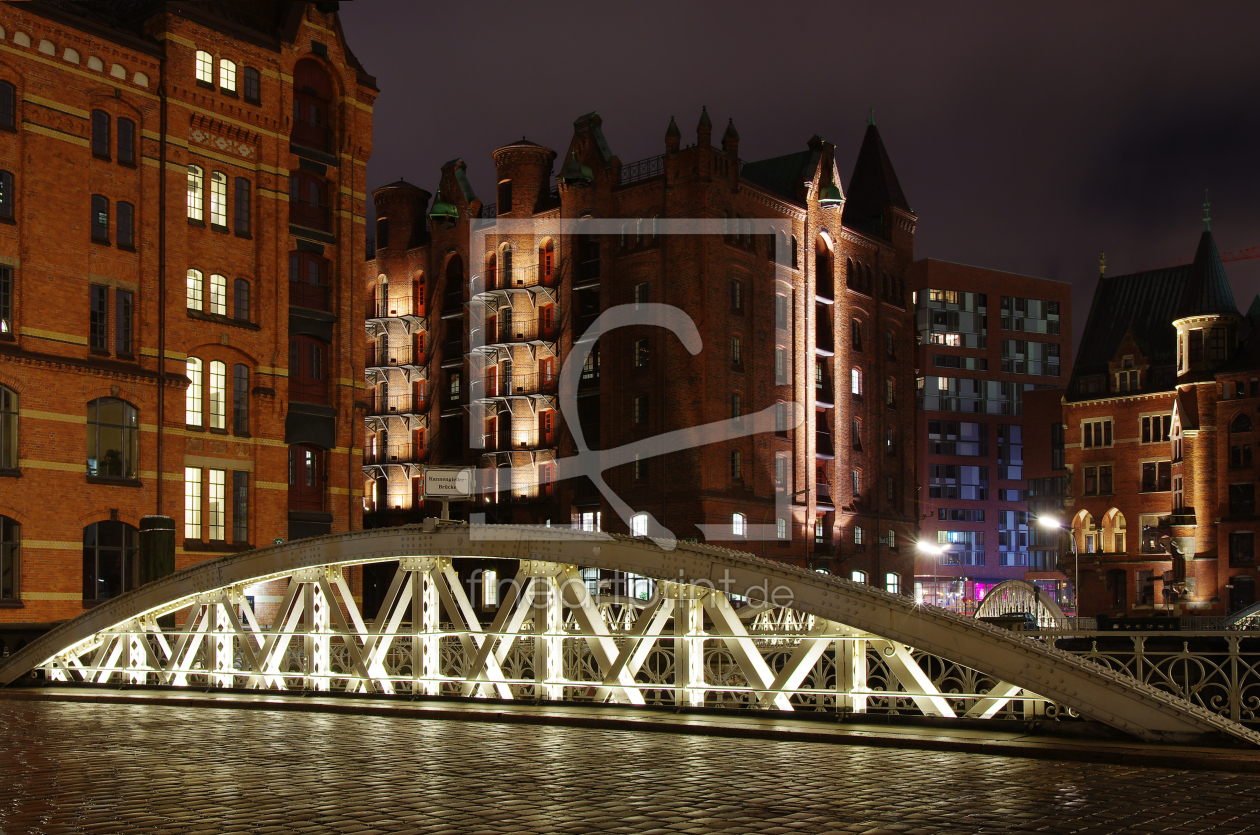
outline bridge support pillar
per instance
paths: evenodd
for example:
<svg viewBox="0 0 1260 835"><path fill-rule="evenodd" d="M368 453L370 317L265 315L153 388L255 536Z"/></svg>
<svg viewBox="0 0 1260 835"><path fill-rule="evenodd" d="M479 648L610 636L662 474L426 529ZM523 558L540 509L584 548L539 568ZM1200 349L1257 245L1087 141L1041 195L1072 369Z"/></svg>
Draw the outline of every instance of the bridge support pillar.
<svg viewBox="0 0 1260 835"><path fill-rule="evenodd" d="M865 693L867 686L867 641L861 638L835 640L837 707L841 713L867 713L867 697Z"/></svg>
<svg viewBox="0 0 1260 835"><path fill-rule="evenodd" d="M703 706L705 694L703 608L701 596L705 590L695 587L670 582L665 584L665 595L674 600L674 644L675 652L674 665L676 693L675 704L682 706Z"/></svg>

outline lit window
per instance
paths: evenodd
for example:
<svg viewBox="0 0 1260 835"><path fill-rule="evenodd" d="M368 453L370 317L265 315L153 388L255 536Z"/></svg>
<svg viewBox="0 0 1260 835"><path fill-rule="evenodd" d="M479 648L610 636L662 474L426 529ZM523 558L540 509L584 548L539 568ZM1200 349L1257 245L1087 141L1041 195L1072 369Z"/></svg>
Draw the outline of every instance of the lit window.
<svg viewBox="0 0 1260 835"><path fill-rule="evenodd" d="M210 313L226 316L227 312L226 291L226 277L220 274L212 274L210 278Z"/></svg>
<svg viewBox="0 0 1260 835"><path fill-rule="evenodd" d="M633 514L630 520L630 532L631 536L643 537L648 535L648 514L644 513Z"/></svg>
<svg viewBox="0 0 1260 835"><path fill-rule="evenodd" d="M227 178L223 173L215 171L211 176L211 222L212 226L227 227L227 213L226 209L227 195Z"/></svg>
<svg viewBox="0 0 1260 835"><path fill-rule="evenodd" d="M851 368L851 390L852 394L859 395L862 393L862 387L861 370L857 368Z"/></svg>
<svg viewBox="0 0 1260 835"><path fill-rule="evenodd" d="M491 569L483 571L482 580L482 599L483 607L497 607L499 600L498 577L496 570Z"/></svg>
<svg viewBox="0 0 1260 835"><path fill-rule="evenodd" d="M198 166L189 164L187 180L187 215L190 220L203 221L204 199L203 195L204 181L204 171Z"/></svg>
<svg viewBox="0 0 1260 835"><path fill-rule="evenodd" d="M901 579L899 574L895 573L887 573L885 576L885 587L888 592L892 594L901 594Z"/></svg>
<svg viewBox="0 0 1260 835"><path fill-rule="evenodd" d="M776 534L778 539L785 540L788 538L788 524L785 518L780 517L776 519Z"/></svg>
<svg viewBox="0 0 1260 835"><path fill-rule="evenodd" d="M856 583L865 584L867 581L867 576L866 572L858 570L851 571L851 580Z"/></svg>
<svg viewBox="0 0 1260 835"><path fill-rule="evenodd" d="M219 67L219 82L221 89L234 92L236 89L236 84L237 68L234 62L227 60L220 60Z"/></svg>
<svg viewBox="0 0 1260 835"><path fill-rule="evenodd" d="M581 568L579 572L586 590L589 595L593 597L597 596L600 592L599 586L600 580L600 570L595 568Z"/></svg>
<svg viewBox="0 0 1260 835"><path fill-rule="evenodd" d="M208 84L213 84L213 59L210 53L200 50L196 52L196 80Z"/></svg>
<svg viewBox="0 0 1260 835"><path fill-rule="evenodd" d="M190 426L202 426L202 361L195 357L188 357L186 364L186 374L190 382L186 392L186 424Z"/></svg>
<svg viewBox="0 0 1260 835"><path fill-rule="evenodd" d="M200 540L201 536L201 469L194 467L185 467L184 510L184 536L186 540Z"/></svg>
<svg viewBox="0 0 1260 835"><path fill-rule="evenodd" d="M209 363L209 384L208 388L209 402L209 426L213 429L226 429L226 364L217 360Z"/></svg>
<svg viewBox="0 0 1260 835"><path fill-rule="evenodd" d="M104 397L92 401L88 404L86 474L92 476L134 479L138 477L138 412L134 406L118 398Z"/></svg>
<svg viewBox="0 0 1260 835"><path fill-rule="evenodd" d="M201 311L203 304L203 276L201 272L195 269L189 269L187 272L187 309Z"/></svg>
<svg viewBox="0 0 1260 835"><path fill-rule="evenodd" d="M889 548L896 548L896 534L894 530L890 529L887 532L887 544Z"/></svg>
<svg viewBox="0 0 1260 835"><path fill-rule="evenodd" d="M221 541L225 539L225 470L209 469L208 474L208 523L210 540Z"/></svg>
<svg viewBox="0 0 1260 835"><path fill-rule="evenodd" d="M855 526L854 531L854 536L853 540L855 545L863 545L863 528Z"/></svg>
<svg viewBox="0 0 1260 835"><path fill-rule="evenodd" d="M732 536L742 537L746 535L746 516L741 513L734 513L732 516Z"/></svg>

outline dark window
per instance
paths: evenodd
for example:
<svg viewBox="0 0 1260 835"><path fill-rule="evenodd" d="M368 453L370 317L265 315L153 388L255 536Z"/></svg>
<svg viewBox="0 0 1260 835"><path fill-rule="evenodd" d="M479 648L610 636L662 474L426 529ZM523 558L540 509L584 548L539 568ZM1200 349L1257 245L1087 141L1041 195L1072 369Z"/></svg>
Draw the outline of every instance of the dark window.
<svg viewBox="0 0 1260 835"><path fill-rule="evenodd" d="M327 387L324 377L325 354L327 346L322 342L309 336L299 335L290 338L290 352L289 385L291 399L302 402L323 404L327 402Z"/></svg>
<svg viewBox="0 0 1260 835"><path fill-rule="evenodd" d="M120 201L117 205L116 236L116 242L119 247L134 248L134 206L127 202Z"/></svg>
<svg viewBox="0 0 1260 835"><path fill-rule="evenodd" d="M109 200L101 195L93 195L91 199L91 236L94 241L109 242Z"/></svg>
<svg viewBox="0 0 1260 835"><path fill-rule="evenodd" d="M512 182L509 180L500 183L498 187L498 195L497 214L504 214L512 211Z"/></svg>
<svg viewBox="0 0 1260 835"><path fill-rule="evenodd" d="M859 352L863 350L862 345L862 334L861 325L858 320L854 319L851 322L851 341L852 349Z"/></svg>
<svg viewBox="0 0 1260 835"><path fill-rule="evenodd" d="M86 475L133 479L137 477L138 450L138 413L134 406L118 398L107 397L91 401L88 406Z"/></svg>
<svg viewBox="0 0 1260 835"><path fill-rule="evenodd" d="M321 257L305 251L295 251L290 253L289 264L289 301L290 305L319 310L328 310L329 302L326 262Z"/></svg>
<svg viewBox="0 0 1260 835"><path fill-rule="evenodd" d="M1231 484L1229 490L1230 516L1235 517L1250 517L1255 515L1255 483Z"/></svg>
<svg viewBox="0 0 1260 835"><path fill-rule="evenodd" d="M649 403L647 395L642 395L634 398L633 405L633 422L636 424L643 424L647 422L649 415Z"/></svg>
<svg viewBox="0 0 1260 835"><path fill-rule="evenodd" d="M101 285L90 285L90 319L89 348L96 350L107 350L108 330L108 287Z"/></svg>
<svg viewBox="0 0 1260 835"><path fill-rule="evenodd" d="M14 520L0 515L0 600L18 600L20 596L20 543L21 525Z"/></svg>
<svg viewBox="0 0 1260 835"><path fill-rule="evenodd" d="M1229 567L1248 567L1255 564L1254 553L1254 532L1231 532L1229 536Z"/></svg>
<svg viewBox="0 0 1260 835"><path fill-rule="evenodd" d="M13 268L6 266L0 266L0 338L8 337L12 339L13 329L13 299L14 291Z"/></svg>
<svg viewBox="0 0 1260 835"><path fill-rule="evenodd" d="M303 511L322 511L326 452L318 447L302 444L289 447L289 509Z"/></svg>
<svg viewBox="0 0 1260 835"><path fill-rule="evenodd" d="M0 82L0 128L14 130L16 121L15 102L15 88L10 82Z"/></svg>
<svg viewBox="0 0 1260 835"><path fill-rule="evenodd" d="M293 127L291 139L294 143L319 151L331 152L331 133L329 128L328 103L334 98L331 81L318 60L306 57L295 64L293 82L294 95L293 102Z"/></svg>
<svg viewBox="0 0 1260 835"><path fill-rule="evenodd" d="M118 120L117 139L117 161L122 164L135 165L135 124L131 119L121 118Z"/></svg>
<svg viewBox="0 0 1260 835"><path fill-rule="evenodd" d="M799 248L797 239L795 236L791 236L790 243L791 248L790 259L791 267L795 269L799 267Z"/></svg>
<svg viewBox="0 0 1260 835"><path fill-rule="evenodd" d="M249 473L245 471L233 471L232 487L233 543L249 543Z"/></svg>
<svg viewBox="0 0 1260 835"><path fill-rule="evenodd" d="M235 234L242 236L248 236L251 232L251 182L246 178L239 177L235 179L234 208Z"/></svg>
<svg viewBox="0 0 1260 835"><path fill-rule="evenodd" d="M730 284L731 302L732 312L743 313L743 291L742 282L737 279L732 279Z"/></svg>
<svg viewBox="0 0 1260 835"><path fill-rule="evenodd" d="M261 97L260 72L255 68L246 66L243 71L243 92L245 101L256 104L260 103Z"/></svg>
<svg viewBox="0 0 1260 835"><path fill-rule="evenodd" d="M138 530L120 521L102 521L85 527L83 531L83 597L85 601L106 600L117 596L136 587L138 576Z"/></svg>
<svg viewBox="0 0 1260 835"><path fill-rule="evenodd" d="M307 171L299 171L290 175L290 186L289 201L290 223L328 232L330 225L328 207L325 199L326 187L324 181L319 177Z"/></svg>
<svg viewBox="0 0 1260 835"><path fill-rule="evenodd" d="M111 118L108 113L100 110L93 110L91 117L92 128L91 149L94 156L105 159L110 159L110 124Z"/></svg>
<svg viewBox="0 0 1260 835"><path fill-rule="evenodd" d="M15 469L18 465L18 396L16 392L4 386L0 386L0 468Z"/></svg>
<svg viewBox="0 0 1260 835"><path fill-rule="evenodd" d="M233 287L233 319L245 321L250 321L250 285L247 279L235 279Z"/></svg>
<svg viewBox="0 0 1260 835"><path fill-rule="evenodd" d="M15 215L15 196L13 175L7 171L0 171L0 219L13 219Z"/></svg>
<svg viewBox="0 0 1260 835"><path fill-rule="evenodd" d="M233 432L238 435L249 435L249 371L247 366L243 364L235 364L233 371Z"/></svg>
<svg viewBox="0 0 1260 835"><path fill-rule="evenodd" d="M376 221L376 249L384 249L389 247L389 224L387 218L378 218Z"/></svg>
<svg viewBox="0 0 1260 835"><path fill-rule="evenodd" d="M1189 362L1192 364L1201 362L1203 358L1203 333L1202 329L1193 329L1188 332L1189 352Z"/></svg>
<svg viewBox="0 0 1260 835"><path fill-rule="evenodd" d="M115 330L115 350L118 355L132 355L133 348L134 295L132 291L122 290L115 290L116 305Z"/></svg>
<svg viewBox="0 0 1260 835"><path fill-rule="evenodd" d="M1148 462L1142 464L1142 492L1159 492L1171 490L1171 462Z"/></svg>

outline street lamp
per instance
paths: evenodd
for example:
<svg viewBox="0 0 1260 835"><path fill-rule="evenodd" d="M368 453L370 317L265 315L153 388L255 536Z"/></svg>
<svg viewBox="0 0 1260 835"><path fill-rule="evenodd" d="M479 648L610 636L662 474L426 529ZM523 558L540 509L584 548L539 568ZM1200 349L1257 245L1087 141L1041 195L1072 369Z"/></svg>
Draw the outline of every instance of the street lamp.
<svg viewBox="0 0 1260 835"><path fill-rule="evenodd" d="M1057 531L1061 533L1067 532L1071 543L1074 559L1074 575L1075 575L1073 592L1074 604L1074 613L1079 622L1080 617L1079 602L1079 553L1074 533L1065 527L1064 523L1056 517L1051 515L1041 515L1037 520L1039 525L1044 529Z"/></svg>
<svg viewBox="0 0 1260 835"><path fill-rule="evenodd" d="M934 581L934 598L938 601L937 606L940 600L939 589L940 557L948 550L949 544L941 545L925 540L917 540L915 548L921 553L927 554L933 557L935 562Z"/></svg>

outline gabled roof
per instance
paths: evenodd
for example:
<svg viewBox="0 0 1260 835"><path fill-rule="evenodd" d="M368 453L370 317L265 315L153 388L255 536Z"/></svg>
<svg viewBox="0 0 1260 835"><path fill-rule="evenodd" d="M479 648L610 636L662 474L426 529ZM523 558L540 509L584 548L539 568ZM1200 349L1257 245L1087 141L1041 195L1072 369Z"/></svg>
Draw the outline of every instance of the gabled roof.
<svg viewBox="0 0 1260 835"><path fill-rule="evenodd" d="M798 185L801 181L812 179L822 153L818 150L810 149L764 160L745 163L740 172L741 178L793 202L799 202Z"/></svg>
<svg viewBox="0 0 1260 835"><path fill-rule="evenodd" d="M1222 314L1239 315L1232 291L1211 232L1205 228L1201 236L1192 267L1189 282L1176 315L1178 319L1192 316Z"/></svg>
<svg viewBox="0 0 1260 835"><path fill-rule="evenodd" d="M1069 387L1068 400L1079 399L1078 384L1081 377L1108 374L1108 363L1129 331L1145 351L1152 367L1173 365L1175 361L1176 334L1172 324L1189 281L1192 265L1186 265L1111 277L1100 277L1089 312Z"/></svg>
<svg viewBox="0 0 1260 835"><path fill-rule="evenodd" d="M877 128L872 121L868 126L847 191L847 196L843 217L843 225L868 232L874 218L882 218L886 208L895 208L910 212L910 208Z"/></svg>

